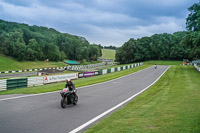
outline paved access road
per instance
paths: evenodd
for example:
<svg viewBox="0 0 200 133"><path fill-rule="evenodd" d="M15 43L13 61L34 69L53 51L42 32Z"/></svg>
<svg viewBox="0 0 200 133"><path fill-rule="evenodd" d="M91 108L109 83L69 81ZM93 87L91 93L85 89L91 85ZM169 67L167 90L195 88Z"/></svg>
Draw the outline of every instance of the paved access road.
<svg viewBox="0 0 200 133"><path fill-rule="evenodd" d="M59 92L49 94L34 96L8 100L0 101L0 133L65 133L69 132L90 120L109 109L125 100L138 92L142 90L152 83L169 67L167 66L158 66L158 68L151 67L144 70L110 82L82 88L78 89L79 103L75 106L70 106L64 109L60 108L60 100L61 98Z"/></svg>

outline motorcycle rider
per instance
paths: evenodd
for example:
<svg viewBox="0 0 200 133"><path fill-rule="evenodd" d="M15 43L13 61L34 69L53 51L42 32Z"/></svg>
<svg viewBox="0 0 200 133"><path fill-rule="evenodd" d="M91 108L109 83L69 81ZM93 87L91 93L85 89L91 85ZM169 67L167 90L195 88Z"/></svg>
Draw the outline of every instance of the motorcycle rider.
<svg viewBox="0 0 200 133"><path fill-rule="evenodd" d="M76 91L74 83L70 80L72 79L67 79L65 86L66 89L68 87L70 92L71 90L72 92L73 96L72 94L73 98L76 94ZM72 97L71 101L73 99Z"/></svg>

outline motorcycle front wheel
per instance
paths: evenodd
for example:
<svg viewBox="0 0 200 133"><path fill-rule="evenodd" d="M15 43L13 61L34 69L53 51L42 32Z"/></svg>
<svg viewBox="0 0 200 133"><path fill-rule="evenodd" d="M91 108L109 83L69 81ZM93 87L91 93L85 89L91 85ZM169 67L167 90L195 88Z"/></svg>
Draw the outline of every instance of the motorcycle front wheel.
<svg viewBox="0 0 200 133"><path fill-rule="evenodd" d="M66 107L66 103L65 98L62 98L61 101L61 107L64 108Z"/></svg>
<svg viewBox="0 0 200 133"><path fill-rule="evenodd" d="M78 101L78 96L75 94L73 105L76 105Z"/></svg>

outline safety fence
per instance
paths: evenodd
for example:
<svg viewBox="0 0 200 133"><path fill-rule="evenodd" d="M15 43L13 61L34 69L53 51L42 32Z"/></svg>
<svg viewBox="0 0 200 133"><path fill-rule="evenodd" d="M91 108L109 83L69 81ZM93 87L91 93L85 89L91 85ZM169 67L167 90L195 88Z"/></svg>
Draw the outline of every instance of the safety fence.
<svg viewBox="0 0 200 133"><path fill-rule="evenodd" d="M86 69L96 67L105 65L107 63L98 63L96 64L82 65L77 65L62 67L53 67L47 68L33 69L18 70L14 71L6 71L0 72L0 74L17 73L24 72L31 72L45 70L49 69L53 69L64 70L64 69L71 70L75 70Z"/></svg>
<svg viewBox="0 0 200 133"><path fill-rule="evenodd" d="M7 88L7 80L5 78L4 80L0 80L0 92L2 90L6 90Z"/></svg>
<svg viewBox="0 0 200 133"><path fill-rule="evenodd" d="M196 64L194 64L194 66L200 73L200 67Z"/></svg>
<svg viewBox="0 0 200 133"><path fill-rule="evenodd" d="M12 71L8 71L0 72L0 74L4 74L13 73L26 72L31 72L43 70L52 69L56 69L60 70L61 69L65 69L65 67L49 67L51 68L47 68L33 69L28 69L22 70Z"/></svg>
<svg viewBox="0 0 200 133"><path fill-rule="evenodd" d="M128 69L142 65L144 64L142 63L136 63L138 64L133 64L124 66L111 68L109 69L105 69L97 71L86 72L78 73L65 74L61 75L47 76L36 77L22 78L8 79L0 80L0 91L3 90L7 90L19 88L29 87L42 85L57 82L66 81L66 79L72 79L85 78L94 76L103 75L110 73L111 73Z"/></svg>
<svg viewBox="0 0 200 133"><path fill-rule="evenodd" d="M34 77L24 78L20 78L8 79L0 80L0 91L3 90L9 90L19 88L30 87L34 86L38 86L51 83L65 81L68 79L78 79L78 73L74 73L70 74L67 74L51 76Z"/></svg>
<svg viewBox="0 0 200 133"><path fill-rule="evenodd" d="M78 70L85 69L92 68L100 66L103 66L107 63L99 63L95 64L83 65L71 66L67 66L66 69L69 70Z"/></svg>
<svg viewBox="0 0 200 133"><path fill-rule="evenodd" d="M99 74L99 72L97 71L90 71L92 72L87 72L79 73L78 78L81 78L86 77L84 78L89 77L100 75Z"/></svg>
<svg viewBox="0 0 200 133"><path fill-rule="evenodd" d="M28 78L18 78L16 79L7 79L7 85L6 83L7 87L7 90L19 88L27 87L27 82L28 84L27 80L28 82Z"/></svg>
<svg viewBox="0 0 200 133"><path fill-rule="evenodd" d="M100 70L98 71L100 76L101 75L102 75L115 72L124 70L139 66L143 64L144 63L138 63L136 64L128 65L126 66L116 67L108 69Z"/></svg>

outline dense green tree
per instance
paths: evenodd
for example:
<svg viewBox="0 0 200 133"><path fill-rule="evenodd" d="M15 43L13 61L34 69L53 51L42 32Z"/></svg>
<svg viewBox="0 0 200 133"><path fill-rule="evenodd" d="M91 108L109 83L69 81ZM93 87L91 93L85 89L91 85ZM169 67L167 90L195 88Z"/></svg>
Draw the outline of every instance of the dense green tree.
<svg viewBox="0 0 200 133"><path fill-rule="evenodd" d="M78 60L89 60L89 51L88 47L85 46L81 48L79 53L80 53L78 57Z"/></svg>
<svg viewBox="0 0 200 133"><path fill-rule="evenodd" d="M0 53L5 55L9 55L9 46L10 48L9 39L9 35L7 33L3 32L0 34L0 41L1 39L0 44Z"/></svg>
<svg viewBox="0 0 200 133"><path fill-rule="evenodd" d="M115 56L117 61L119 61L119 62L124 64L126 63L130 63L134 61L135 61L135 56L134 54L136 50L136 40L132 38L127 42L120 48L116 51L116 56Z"/></svg>
<svg viewBox="0 0 200 133"><path fill-rule="evenodd" d="M99 47L99 46L95 44L94 44L90 46L89 51L89 59L92 60L98 60L96 59L100 56Z"/></svg>
<svg viewBox="0 0 200 133"><path fill-rule="evenodd" d="M192 60L194 59L198 59L200 56L200 33L198 32L187 32L183 31L185 32L177 32L173 34L166 34L168 33L160 34L156 34L150 37L143 37L137 40L131 39L127 42L123 44L123 46L116 50L116 60L123 64L126 63L130 63L135 61L156 60L181 60L185 58Z"/></svg>
<svg viewBox="0 0 200 133"><path fill-rule="evenodd" d="M60 54L62 54L60 56L60 60L63 61L65 61L63 60L67 58L64 52L62 50Z"/></svg>
<svg viewBox="0 0 200 133"><path fill-rule="evenodd" d="M30 39L28 45L27 44L27 49L29 49L29 51L32 51L30 56L30 53L29 54L27 50L27 55L29 55L27 58L29 60L44 60L44 55L41 47L37 42L35 39Z"/></svg>
<svg viewBox="0 0 200 133"><path fill-rule="evenodd" d="M8 35L9 41L8 45L9 55L10 55L15 58L16 58L21 61L26 59L25 54L25 52L26 46L24 42L22 33L19 31L13 31L15 32L10 32Z"/></svg>
<svg viewBox="0 0 200 133"><path fill-rule="evenodd" d="M149 44L151 43L151 38L149 37L142 37L142 38L137 40L136 42L137 44L137 48L135 54L134 52L135 56L135 61L147 60L151 59L152 51Z"/></svg>
<svg viewBox="0 0 200 133"><path fill-rule="evenodd" d="M115 46L109 45L111 46L104 46L104 49L111 49L116 50L118 48Z"/></svg>
<svg viewBox="0 0 200 133"><path fill-rule="evenodd" d="M190 7L187 9L191 12L190 13L186 19L186 26L189 31L199 31L200 29L200 3L196 3L194 4Z"/></svg>
<svg viewBox="0 0 200 133"><path fill-rule="evenodd" d="M39 60L43 60L48 59L52 61L62 61L67 58L71 60L96 60L100 55L101 57L101 47L96 45L95 47L88 42L85 38L77 36L70 35L66 33L61 33L55 30L55 29L39 26L29 26L26 24L22 24L0 20L0 53L9 56L16 58L19 60L32 60L30 61ZM93 49L95 51L90 51ZM92 56L89 56L89 52L90 54Z"/></svg>
<svg viewBox="0 0 200 133"><path fill-rule="evenodd" d="M182 40L182 44L186 50L186 55L189 59L193 60L191 59L196 59L200 58L200 33L198 32L189 32L185 37L183 41Z"/></svg>

